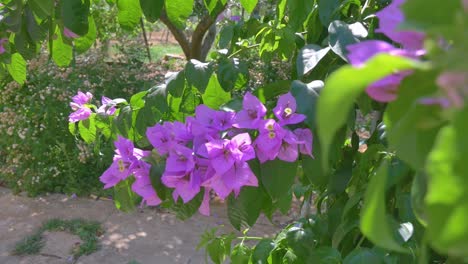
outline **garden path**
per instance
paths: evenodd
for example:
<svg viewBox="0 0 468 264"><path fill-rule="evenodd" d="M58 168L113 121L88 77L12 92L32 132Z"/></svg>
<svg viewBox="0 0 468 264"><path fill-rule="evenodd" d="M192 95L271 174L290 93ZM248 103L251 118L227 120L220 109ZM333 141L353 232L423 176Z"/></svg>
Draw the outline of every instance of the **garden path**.
<svg viewBox="0 0 468 264"><path fill-rule="evenodd" d="M130 263L151 264L164 264L181 263L200 264L205 263L204 250L196 251L195 248L199 241L201 235L207 228L220 227L221 231L230 232L232 229L226 216L225 209L222 204L216 204L212 206L212 216L208 217L196 215L190 220L183 222L175 218L174 214L153 208L147 208L131 213L124 213L117 210L110 200L96 200L88 198L72 198L66 195L54 194L35 198L13 195L10 190L0 187L0 264L43 264L73 263L90 264L126 264ZM70 246L77 242L78 237L66 233L52 232L45 234L46 244L39 255L23 256L13 256L11 253L16 242L31 234L40 227L43 222L52 218L70 219L77 218L99 221L105 230L104 234L100 237L101 249L90 255L81 257L75 262L66 260L70 254ZM278 228L262 217L248 234L252 235L265 236L274 234Z"/></svg>

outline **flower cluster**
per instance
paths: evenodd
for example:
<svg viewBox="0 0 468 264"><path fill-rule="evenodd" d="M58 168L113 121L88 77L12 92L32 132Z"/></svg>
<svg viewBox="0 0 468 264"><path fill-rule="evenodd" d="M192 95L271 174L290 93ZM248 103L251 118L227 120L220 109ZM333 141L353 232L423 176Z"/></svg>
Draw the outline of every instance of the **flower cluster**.
<svg viewBox="0 0 468 264"><path fill-rule="evenodd" d="M375 15L379 18L379 28L375 31L385 34L388 38L397 43L401 44L402 48L398 48L384 41L376 40L369 40L347 46L349 53L348 57L351 64L358 67L362 65L369 59L377 54L384 53L412 58L417 58L425 54L423 47L423 42L425 37L424 33L412 31L398 31L398 25L404 21L404 17L403 12L399 9L406 0L395 0L390 4ZM412 73L410 71L403 71L388 76L370 85L366 91L370 97L377 101L384 102L389 102L396 99L399 85L404 78Z"/></svg>
<svg viewBox="0 0 468 264"><path fill-rule="evenodd" d="M175 201L181 198L184 203L191 201L203 188L205 189L203 202L199 210L202 214L209 214L209 194L211 190L224 200L232 192L237 196L243 186L258 186L258 181L248 162L256 158L262 163L271 160L278 159L289 162L297 161L299 153L312 156L312 134L309 129L299 128L292 130L286 126L297 124L305 120L306 116L296 113L296 102L294 97L289 93L280 96L277 105L272 111L276 119L267 118L267 109L253 94L247 93L243 100L243 108L238 112L217 111L200 104L195 111L195 116L187 118L185 123L177 122L165 122L148 128L146 134L149 141L159 155L163 155L166 159L166 165L161 180L165 186L174 189L172 194ZM113 164L100 178L107 188L111 187L132 174L135 175L136 180L132 187L135 192L141 195L148 204L156 204L160 202L149 181L149 165L141 159L148 154L144 151L135 148L131 142L120 137L116 144L116 153ZM250 135L257 135L254 141Z"/></svg>
<svg viewBox="0 0 468 264"><path fill-rule="evenodd" d="M74 112L69 115L69 122L74 123L79 121L88 119L91 115L93 113L91 109L93 106L89 104L93 96L90 92L86 92L86 94L80 91L78 91L77 95L73 96L72 99L73 102L70 102L70 106ZM116 108L116 101L113 100L102 95L101 102L101 106L95 111L99 114L108 115L114 115Z"/></svg>
<svg viewBox="0 0 468 264"><path fill-rule="evenodd" d="M129 140L119 136L117 141L114 144L116 148L112 164L100 177L100 181L105 184L104 189L110 188L132 175L134 176L135 180L132 186L132 190L143 198L143 203L150 205L157 205L161 203L161 201L153 188L149 177L150 165L143 160L143 157L149 156L150 152L135 148L133 143Z"/></svg>

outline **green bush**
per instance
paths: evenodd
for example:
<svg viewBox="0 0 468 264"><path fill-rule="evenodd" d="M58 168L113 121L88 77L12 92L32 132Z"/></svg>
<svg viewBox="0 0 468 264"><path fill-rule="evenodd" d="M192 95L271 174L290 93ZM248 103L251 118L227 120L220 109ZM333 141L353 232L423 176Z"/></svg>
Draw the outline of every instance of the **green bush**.
<svg viewBox="0 0 468 264"><path fill-rule="evenodd" d="M27 81L22 87L15 82L7 82L1 86L0 109L0 182L18 192L25 191L32 196L47 192L59 192L82 195L102 192L102 186L98 178L112 158L113 143L103 141L94 145L88 145L68 132L68 115L71 111L69 105L71 98L79 90L92 92L96 98L92 99L100 102L101 94L113 98L127 98L132 94L161 82L163 75L158 64L145 64L136 59L128 58L125 63L110 62L97 54L88 53L87 56L77 58L75 66L65 69L58 68L44 56L28 63L29 72Z"/></svg>

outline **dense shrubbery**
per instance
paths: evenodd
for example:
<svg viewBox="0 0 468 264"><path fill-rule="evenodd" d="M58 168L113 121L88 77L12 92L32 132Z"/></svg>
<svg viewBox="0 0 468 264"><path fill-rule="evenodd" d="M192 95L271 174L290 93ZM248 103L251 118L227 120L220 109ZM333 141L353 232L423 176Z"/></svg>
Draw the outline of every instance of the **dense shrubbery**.
<svg viewBox="0 0 468 264"><path fill-rule="evenodd" d="M12 81L5 83L0 100L0 151L0 181L18 192L25 191L31 196L46 192L58 192L82 194L102 192L98 178L112 158L112 144L105 141L90 145L70 134L67 124L70 98L79 90L91 91L97 96L104 94L115 98L128 96L139 91L144 90L158 82L164 77L160 70L163 66L159 64L145 64L140 60L141 55L126 55L123 63L113 62L110 58L105 59L101 54L92 51L85 56L78 57L75 66L64 69L59 68L44 56L30 62L28 68L28 78L24 86ZM144 50L137 46L133 49Z"/></svg>

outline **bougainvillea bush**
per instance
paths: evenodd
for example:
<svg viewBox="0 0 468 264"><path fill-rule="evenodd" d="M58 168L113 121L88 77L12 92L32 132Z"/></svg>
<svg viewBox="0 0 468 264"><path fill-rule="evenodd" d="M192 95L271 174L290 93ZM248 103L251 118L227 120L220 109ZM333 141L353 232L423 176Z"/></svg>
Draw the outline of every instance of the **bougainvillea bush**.
<svg viewBox="0 0 468 264"><path fill-rule="evenodd" d="M238 237L209 230L199 242L214 263L223 263L228 257L232 263L465 263L468 257L468 226L465 219L468 214L466 153L468 142L464 135L468 125L468 109L465 103L468 92L468 66L465 61L468 44L468 2L460 0L442 2L433 0L355 1L325 0L313 1L281 0L260 12L263 1L243 0L244 16L224 24L210 62L189 61L181 72L168 74L165 83L134 95L129 99L95 98L84 89L73 98L69 119L71 132L92 143L100 135L115 142L115 157L100 178L106 188L113 187L116 207L127 211L138 205L157 205L169 208L185 219L198 212L209 214L209 193L225 199L228 217L233 227L240 230L253 226L261 213L270 219L275 211L288 212L293 196L307 207L312 203L316 211L303 210L303 215L271 238ZM252 84L243 53L256 51L263 62L282 61L295 66L284 80ZM191 0L152 1L140 1L145 15L174 21L181 28L193 7ZM366 137L355 130L357 117L371 112L374 119ZM221 1L202 1L209 15L217 15L216 6L229 4ZM125 10L127 1L118 1L120 10Z"/></svg>

